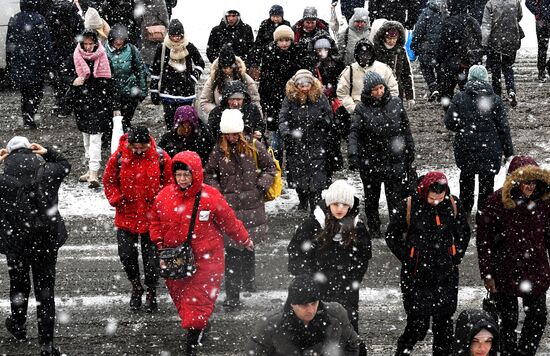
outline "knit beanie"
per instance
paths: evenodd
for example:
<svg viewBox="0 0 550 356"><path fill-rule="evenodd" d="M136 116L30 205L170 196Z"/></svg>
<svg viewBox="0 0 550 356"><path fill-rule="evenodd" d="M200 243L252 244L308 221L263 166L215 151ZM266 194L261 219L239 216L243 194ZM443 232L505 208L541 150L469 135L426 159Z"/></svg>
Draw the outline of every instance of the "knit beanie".
<svg viewBox="0 0 550 356"><path fill-rule="evenodd" d="M329 49L332 47L330 41L326 38L321 38L314 42L314 49Z"/></svg>
<svg viewBox="0 0 550 356"><path fill-rule="evenodd" d="M225 67L230 67L234 66L236 62L236 58L233 49L231 45L226 43L222 47L220 51L219 58L219 63L222 68Z"/></svg>
<svg viewBox="0 0 550 356"><path fill-rule="evenodd" d="M301 18L305 20L312 19L317 19L318 17L317 9L316 8L312 6L309 6L305 8L303 12L303 17Z"/></svg>
<svg viewBox="0 0 550 356"><path fill-rule="evenodd" d="M128 137L127 139L128 143L132 144L137 143L146 144L150 143L150 137L149 130L144 126L134 126L132 127L131 127L128 133Z"/></svg>
<svg viewBox="0 0 550 356"><path fill-rule="evenodd" d="M488 82L488 73L485 67L481 65L474 65L470 67L468 74L468 81L479 81Z"/></svg>
<svg viewBox="0 0 550 356"><path fill-rule="evenodd" d="M355 8L354 10L354 14L352 15L350 23L352 23L356 21L363 21L367 23L368 25L369 21L369 13L367 9L363 8Z"/></svg>
<svg viewBox="0 0 550 356"><path fill-rule="evenodd" d="M270 8L269 13L270 16L279 16L284 17L284 11L282 6L275 4Z"/></svg>
<svg viewBox="0 0 550 356"><path fill-rule="evenodd" d="M334 203L338 203L345 204L353 208L354 204L355 194L355 188L348 183L347 181L343 180L337 180L331 184L327 190L323 192L323 196L325 200L326 205L329 206Z"/></svg>
<svg viewBox="0 0 550 356"><path fill-rule="evenodd" d="M307 82L311 84L313 84L315 80L314 76L312 74L309 70L303 69L299 69L296 73L292 78L291 80L296 84Z"/></svg>
<svg viewBox="0 0 550 356"><path fill-rule="evenodd" d="M273 34L274 41L277 41L281 39L289 39L293 40L294 38L294 33L291 27L287 25L281 25L276 28Z"/></svg>
<svg viewBox="0 0 550 356"><path fill-rule="evenodd" d="M319 286L312 276L307 274L303 274L298 276L290 283L288 290L287 302L294 305L299 304L305 304L313 302L320 300L321 295Z"/></svg>
<svg viewBox="0 0 550 356"><path fill-rule="evenodd" d="M182 124L186 122L190 123L195 130L199 128L199 119L198 115L196 111L192 106L188 105L184 105L177 108L174 117L174 128L178 127Z"/></svg>
<svg viewBox="0 0 550 356"><path fill-rule="evenodd" d="M84 21L84 27L87 29L101 29L103 26L103 21L98 12L95 8L91 7L89 7L85 14Z"/></svg>
<svg viewBox="0 0 550 356"><path fill-rule="evenodd" d="M21 136L14 136L7 144L6 148L9 154L10 153L21 148L30 148L30 144L29 140L25 137Z"/></svg>
<svg viewBox="0 0 550 356"><path fill-rule="evenodd" d="M224 134L235 133L240 133L244 131L244 126L243 115L240 110L236 109L225 109L222 114L220 124L220 132Z"/></svg>
<svg viewBox="0 0 550 356"><path fill-rule="evenodd" d="M368 71L365 75L364 79L364 83L363 92L365 92L369 94L370 95L371 90L376 86L381 84L385 85L385 82L383 78L377 73L372 71Z"/></svg>
<svg viewBox="0 0 550 356"><path fill-rule="evenodd" d="M168 30L168 35L171 36L183 36L184 34L184 28L182 22L177 19L172 19L170 22Z"/></svg>

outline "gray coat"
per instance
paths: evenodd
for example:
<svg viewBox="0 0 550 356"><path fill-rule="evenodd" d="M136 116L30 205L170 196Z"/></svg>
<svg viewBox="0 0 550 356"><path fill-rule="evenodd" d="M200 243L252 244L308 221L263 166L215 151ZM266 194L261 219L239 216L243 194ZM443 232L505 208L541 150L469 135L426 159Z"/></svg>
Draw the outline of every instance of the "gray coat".
<svg viewBox="0 0 550 356"><path fill-rule="evenodd" d="M166 27L166 31L168 30L169 20L167 9L164 0L144 0L145 10L141 24L141 35L142 41L141 52L143 60L147 65L152 65L157 47L159 43L147 41L147 27L155 25L163 25Z"/></svg>
<svg viewBox="0 0 550 356"><path fill-rule="evenodd" d="M337 45L339 54L345 65L349 65L355 62L354 51L355 53L355 45L359 40L368 38L370 33L370 23L367 9L360 8L356 9L352 17L351 17L347 28L337 34ZM368 23L362 31L361 31L356 28L354 22L362 19Z"/></svg>
<svg viewBox="0 0 550 356"><path fill-rule="evenodd" d="M257 164L254 157L245 156L232 152L227 160L219 144L214 148L205 167L205 182L220 191L236 214L238 219L243 222L251 238L256 242L264 237L267 227L267 221L265 212L264 197L265 193L273 183L275 172L274 162L268 154L264 145L256 141L255 146L257 153Z"/></svg>
<svg viewBox="0 0 550 356"><path fill-rule="evenodd" d="M524 35L519 23L522 18L522 6L520 0L489 0L485 7L481 28L482 36L482 46L488 47L497 52L505 54L514 54L521 47L521 39Z"/></svg>
<svg viewBox="0 0 550 356"><path fill-rule="evenodd" d="M323 341L303 350L292 342L293 336L285 326L284 319L285 310L274 313L260 321L248 343L247 350L247 354L258 356L318 355L333 356L351 356L359 354L359 339L349 321L346 310L338 303L322 303L321 301L317 315L323 315L328 321L325 331L325 337Z"/></svg>

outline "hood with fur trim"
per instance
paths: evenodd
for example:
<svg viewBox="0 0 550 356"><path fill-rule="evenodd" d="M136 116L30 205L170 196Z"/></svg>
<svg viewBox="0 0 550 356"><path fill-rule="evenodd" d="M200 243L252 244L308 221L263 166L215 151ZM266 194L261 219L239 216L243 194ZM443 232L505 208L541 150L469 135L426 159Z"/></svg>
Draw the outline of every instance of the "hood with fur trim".
<svg viewBox="0 0 550 356"><path fill-rule="evenodd" d="M390 30L393 29L397 30L399 33L399 37L395 46L393 49L400 49L405 46L407 36L406 31L403 25L396 21L389 21L384 19L374 20L372 27L371 33L371 37L374 33L373 39L373 43L375 47L385 48L384 43L385 34ZM376 28L378 25L381 27ZM385 20L380 22L379 20Z"/></svg>
<svg viewBox="0 0 550 356"><path fill-rule="evenodd" d="M292 78L286 84L285 91L286 95L290 101L297 102L303 105L308 99L312 102L317 102L323 91L323 87L320 81L316 78L315 78L312 86L307 96L300 91L294 82Z"/></svg>
<svg viewBox="0 0 550 356"><path fill-rule="evenodd" d="M245 78L246 72L247 70L245 62L243 61L241 57L237 56L235 56L235 63L238 70L241 75L242 78ZM216 78L216 76L219 70L219 58L216 58L212 64L211 67L211 71L210 75L212 78Z"/></svg>
<svg viewBox="0 0 550 356"><path fill-rule="evenodd" d="M511 161L507 177L502 188L502 203L506 209L514 209L517 205L516 200L519 195L519 183L526 181L537 181L537 185L535 191L530 199L534 201L539 200L546 200L550 199L550 171L540 168L533 158L526 156L516 156Z"/></svg>

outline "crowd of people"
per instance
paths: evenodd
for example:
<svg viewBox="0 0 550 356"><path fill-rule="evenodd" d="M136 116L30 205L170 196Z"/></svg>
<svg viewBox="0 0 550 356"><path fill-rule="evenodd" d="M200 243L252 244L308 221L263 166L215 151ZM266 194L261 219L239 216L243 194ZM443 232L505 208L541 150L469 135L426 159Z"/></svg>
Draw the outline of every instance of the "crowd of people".
<svg viewBox="0 0 550 356"><path fill-rule="evenodd" d="M518 105L513 66L523 36L520 0L459 0L395 1L341 1L341 10L349 25L339 31L337 22L321 20L314 6L305 7L302 17L292 27L280 5L272 5L256 36L237 9L228 9L206 43L207 62L186 35L183 22L170 16L176 1L54 1L20 0L21 11L9 21L7 51L11 77L21 95L21 126L37 130L36 116L46 82L54 88L54 115L74 115L82 138L87 171L78 178L94 190L102 186L108 201L114 207L119 257L131 287L129 309L156 313L158 278L167 267L164 251L190 245L194 262L190 275L165 280L186 332L185 353L193 356L201 347L223 281L226 297L222 306L229 312L241 309L240 292L256 293L255 247L265 239L268 225L265 209L266 193L276 180L278 162L283 166L287 189L296 189L300 209L307 216L290 240L288 270L294 277L283 309L261 321L246 348L253 355L325 354L366 355L368 341L359 337L359 289L372 256L372 239L383 238L401 265L401 290L408 323L397 341L396 355L408 355L432 326L434 355L535 355L547 322L546 292L550 286L550 174L529 157L515 155L505 107ZM44 356L61 354L53 341L55 263L67 234L57 208L57 192L71 165L57 151L16 135L0 153L5 172L0 177L1 201L0 251L9 257L11 314L5 326L17 340L26 340L26 313L32 273L39 314L39 339ZM416 53L426 85L426 100L441 103L444 125L455 134L454 153L460 173L460 195L451 195L446 175L435 170L418 178L414 164L415 144L408 117L417 100L407 45ZM452 325L458 302L459 268L471 238L471 224L475 224L481 280L495 301L499 318L479 310L465 310ZM550 1L526 1L537 20L539 81L546 81L547 18ZM157 143L149 128L131 123L137 107L148 97L153 105L162 105L165 132ZM360 202L355 189L345 179L333 180L334 173L345 168L359 173L363 187L365 222L360 219ZM113 117L121 117L123 133L101 173L102 150L113 137ZM383 233L379 208L382 183L388 203L389 225ZM502 164L510 165L504 186L494 192L494 179ZM518 298L522 299L526 317L517 341ZM478 205L474 207L475 176L479 179ZM210 75L196 94L208 62ZM144 288L140 274L139 249L143 258ZM506 96L502 95L501 74L505 74ZM33 220L20 218L26 210Z"/></svg>

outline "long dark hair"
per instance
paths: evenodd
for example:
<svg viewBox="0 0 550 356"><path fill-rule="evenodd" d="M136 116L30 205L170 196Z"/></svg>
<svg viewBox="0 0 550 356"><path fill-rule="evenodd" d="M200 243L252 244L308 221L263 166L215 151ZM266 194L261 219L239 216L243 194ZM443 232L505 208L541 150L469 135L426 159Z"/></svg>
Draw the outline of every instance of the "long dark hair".
<svg viewBox="0 0 550 356"><path fill-rule="evenodd" d="M218 61L218 70L216 71L216 75L213 81L213 85L212 89L213 93L218 87L219 92L223 94L224 85L226 81L224 77L224 75L221 64ZM238 80L246 84L243 77L240 72L237 62L235 62L235 63L232 67L232 71L231 80Z"/></svg>
<svg viewBox="0 0 550 356"><path fill-rule="evenodd" d="M354 242L358 240L354 222L354 214L351 214L351 207L347 214L341 219L337 219L330 211L330 206L328 212L326 213L325 228L317 234L316 239L320 244L321 249L329 246L330 242L336 234L341 234L342 240L341 240L345 247L349 247Z"/></svg>

